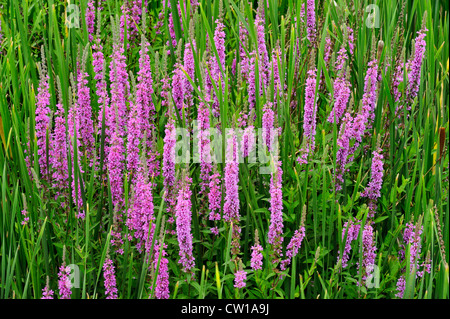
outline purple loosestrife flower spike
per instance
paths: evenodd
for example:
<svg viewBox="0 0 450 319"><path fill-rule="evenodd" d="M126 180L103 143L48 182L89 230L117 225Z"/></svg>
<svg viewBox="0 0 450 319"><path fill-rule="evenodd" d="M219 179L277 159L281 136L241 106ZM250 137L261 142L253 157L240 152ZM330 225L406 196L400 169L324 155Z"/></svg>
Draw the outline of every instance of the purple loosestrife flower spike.
<svg viewBox="0 0 450 319"><path fill-rule="evenodd" d="M260 85L267 89L269 83L269 60L268 53L265 40L265 23L264 18L257 14L255 21L256 28L257 32L257 44L258 60L259 64L258 64L260 75L261 73Z"/></svg>
<svg viewBox="0 0 450 319"><path fill-rule="evenodd" d="M162 33L161 30L163 29L164 25L164 7L163 7L158 16L158 20L156 22L154 26L155 32L158 35Z"/></svg>
<svg viewBox="0 0 450 319"><path fill-rule="evenodd" d="M172 45L175 49L177 46L177 42L176 38L174 22L173 21L173 17L172 13L169 13L169 19L168 17L169 25L169 31L170 37L172 40ZM168 46L170 46L170 43L168 42L165 44ZM167 53L170 54L170 50L168 50Z"/></svg>
<svg viewBox="0 0 450 319"><path fill-rule="evenodd" d="M255 129L253 125L248 125L244 130L244 131L241 138L241 153L244 158L249 157L252 155L256 145L256 140Z"/></svg>
<svg viewBox="0 0 450 319"><path fill-rule="evenodd" d="M71 293L72 295L71 288L71 283L70 278L69 280L71 270L69 266L66 266L64 262L59 269L58 278L59 276L58 284L60 299L71 299Z"/></svg>
<svg viewBox="0 0 450 319"><path fill-rule="evenodd" d="M378 75L377 70L377 60L375 59L369 62L367 73L365 78L365 82L364 93L362 101L362 107L359 113L355 117L353 126L354 136L352 136L356 139L357 143L354 147L356 149L358 145L362 142L362 138L364 134L366 129L370 129L371 123L374 119L375 114L376 98L376 92Z"/></svg>
<svg viewBox="0 0 450 319"><path fill-rule="evenodd" d="M86 10L85 17L87 28L89 41L93 41L94 27L95 29L94 23L95 25L95 5L93 0L89 0Z"/></svg>
<svg viewBox="0 0 450 319"><path fill-rule="evenodd" d="M263 249L261 245L259 244L257 244L251 247L252 252L251 255L251 267L253 270L257 270L262 269L262 261L263 257L262 253Z"/></svg>
<svg viewBox="0 0 450 319"><path fill-rule="evenodd" d="M281 55L280 49L277 45L277 47L273 49L272 56L271 67L269 71L270 71L269 80L270 81L273 75L274 87L274 104L277 105L277 101L282 97L282 92L280 76L278 63L278 59L279 59Z"/></svg>
<svg viewBox="0 0 450 319"><path fill-rule="evenodd" d="M118 291L116 287L116 283L115 268L113 262L110 258L108 255L103 265L103 270L104 282L106 299L118 299L117 295Z"/></svg>
<svg viewBox="0 0 450 319"><path fill-rule="evenodd" d="M176 134L173 117L169 115L170 117L165 127L164 147L163 156L162 170L163 180L163 185L167 207L167 211L170 217L169 216L168 222L173 222L173 218L174 208L176 203L175 198L175 154Z"/></svg>
<svg viewBox="0 0 450 319"><path fill-rule="evenodd" d="M198 116L197 120L198 126L198 148L200 159L200 176L201 180L200 187L200 193L205 193L208 186L210 182L210 175L212 168L211 162L212 160L211 156L210 135L210 114L208 104L201 100L198 107ZM205 99L209 100L209 96L207 92L205 92Z"/></svg>
<svg viewBox="0 0 450 319"><path fill-rule="evenodd" d="M249 70L249 60L247 56L247 54L244 48L248 48L248 31L244 26L242 22L239 22L239 48L240 68L241 72L244 79L247 79Z"/></svg>
<svg viewBox="0 0 450 319"><path fill-rule="evenodd" d="M125 134L127 110L126 102L127 100L126 93L130 88L126 66L123 47L119 43L117 37L117 32L115 24L113 22L113 53L111 56L110 72L111 86L111 103L108 108L108 128L111 144L108 156L108 169L111 187L112 202L114 207L118 206L118 210L121 211L123 202L123 173L125 169L125 146L123 138ZM119 218L122 216L119 213Z"/></svg>
<svg viewBox="0 0 450 319"><path fill-rule="evenodd" d="M274 163L275 166L273 172L271 173L270 188L269 190L270 194L270 223L268 235L268 243L272 245L273 259L273 263L278 262L282 252L283 234L283 220L282 211L283 207L282 198L282 176L283 172L281 168L281 161L279 161Z"/></svg>
<svg viewBox="0 0 450 319"><path fill-rule="evenodd" d="M105 165L109 150L110 139L108 122L107 118L109 106L109 96L107 90L107 85L105 77L106 67L106 63L104 57L100 34L101 16L100 7L98 10L97 31L96 36L94 42L92 46L93 52L93 61L92 61L94 73L95 73L94 78L96 81L96 96L98 97L97 102L99 107L98 118L98 126L97 128L99 134L102 130L103 121L103 117L105 116L105 138L104 153Z"/></svg>
<svg viewBox="0 0 450 319"><path fill-rule="evenodd" d="M305 236L305 227L301 225L300 229L296 230L295 231L293 236L291 240L286 248L286 259L282 261L281 268L281 270L285 270L287 266L291 263L292 258L293 258L298 254L298 250L300 249L302 242Z"/></svg>
<svg viewBox="0 0 450 319"><path fill-rule="evenodd" d="M400 83L404 82L403 81L403 62L399 60L396 64L392 78L392 80L393 90L392 88L394 98L394 102L399 102L401 97L401 92L399 89ZM399 109L399 105L396 110L396 114L398 114Z"/></svg>
<svg viewBox="0 0 450 319"><path fill-rule="evenodd" d="M403 298L404 291L406 286L406 282L405 277L406 276L402 275L397 282L396 286L397 288L397 294L395 296L399 298Z"/></svg>
<svg viewBox="0 0 450 319"><path fill-rule="evenodd" d="M185 82L184 80L185 76L182 69L182 65L181 65L177 63L174 67L173 75L172 80L172 94L175 105L180 114L180 118L182 115L182 110L184 107L184 96L185 90L184 86Z"/></svg>
<svg viewBox="0 0 450 319"><path fill-rule="evenodd" d="M274 141L274 137L273 134L274 130L274 126L275 114L273 110L273 103L269 102L266 102L268 103L264 106L262 120L263 141L266 146L267 146L269 153L272 149L272 145Z"/></svg>
<svg viewBox="0 0 450 319"><path fill-rule="evenodd" d="M348 111L344 117L340 127L339 138L338 136L337 144L339 148L336 155L336 169L334 173L335 177L335 187L336 191L341 191L343 182L344 181L343 176L346 170L345 167L348 161L348 157L350 153L350 140L354 137L353 126L353 118Z"/></svg>
<svg viewBox="0 0 450 319"><path fill-rule="evenodd" d="M328 66L332 53L333 48L330 36L327 35L325 41L324 57L323 58L326 65Z"/></svg>
<svg viewBox="0 0 450 319"><path fill-rule="evenodd" d="M180 189L178 193L177 204L175 211L176 211L176 221L177 237L180 251L179 252L180 258L179 263L181 263L183 267L183 271L187 273L191 273L194 266L193 248L191 228L192 216L192 209L190 184L192 183L192 179L188 176L186 171L186 175L181 182Z"/></svg>
<svg viewBox="0 0 450 319"><path fill-rule="evenodd" d="M54 291L50 289L49 284L49 277L47 277L47 281L46 285L42 290L42 295L41 299L53 299Z"/></svg>
<svg viewBox="0 0 450 319"><path fill-rule="evenodd" d="M369 211L368 218L373 218L376 212L377 206L377 200L381 195L380 193L382 185L383 179L383 156L380 149L373 152L373 156L371 168L371 179L368 185L365 190L361 193L361 197L365 197L369 198Z"/></svg>
<svg viewBox="0 0 450 319"><path fill-rule="evenodd" d="M76 94L72 93L72 89L69 87L69 107L68 122L69 142L70 154L71 158L72 170L71 174L72 180L71 186L72 190L72 198L78 209L77 217L83 219L85 216L83 210L83 204L81 190L81 174L84 173L82 168L80 160L81 154L79 150L80 143L79 122L79 112L77 112L76 104ZM71 74L71 81L74 88L75 86L73 76ZM78 169L80 174L74 170L77 163Z"/></svg>
<svg viewBox="0 0 450 319"><path fill-rule="evenodd" d="M168 21L168 26L170 38L173 48L177 48L177 42L176 38L175 29L172 12L170 9L171 9L171 1L165 0L163 0L163 4L162 15L160 15L160 19L164 20L164 13L167 7L167 12L169 12ZM182 18L180 13L181 13L179 5L178 6L180 19ZM170 47L169 39L166 44L167 47ZM167 50L167 54L169 55L171 50ZM162 22L162 27L164 24L164 22Z"/></svg>
<svg viewBox="0 0 450 319"><path fill-rule="evenodd" d="M365 93L363 97L363 108L367 108L368 116L369 120L369 124L367 128L371 128L371 124L374 120L375 116L375 112L377 93L376 95L378 76L378 67L377 63L378 63L376 59L372 60L374 61L369 62L369 67L366 75L365 82L365 87L364 89Z"/></svg>
<svg viewBox="0 0 450 319"><path fill-rule="evenodd" d="M408 67L409 71L408 76L408 83L406 91L406 97L410 102L416 97L419 91L420 82L421 76L421 68L426 48L426 42L424 39L428 30L425 26L426 16L425 12L422 28L416 33L418 34L415 40L414 55L408 63ZM412 107L408 104L408 111Z"/></svg>
<svg viewBox="0 0 450 319"><path fill-rule="evenodd" d="M353 119L347 112L340 130L340 137L337 144L341 147L338 151L337 156L337 171L335 172L336 186L335 185L337 191L342 190L343 176L346 164L347 164L353 160L353 154L357 149L361 142L366 130L370 128L374 118L374 113L376 104L377 92L378 70L377 59L373 59L369 64L369 67L365 79L364 93L362 101L362 107ZM350 149L349 143L353 138L355 142Z"/></svg>
<svg viewBox="0 0 450 319"><path fill-rule="evenodd" d="M305 3L302 3L300 10L300 23L302 24L304 23L305 11ZM297 22L296 25L297 27Z"/></svg>
<svg viewBox="0 0 450 319"><path fill-rule="evenodd" d="M125 149L123 143L123 139L119 135L118 129L113 134L111 142L111 146L110 151L108 155L108 163L107 167L108 169L109 177L111 188L111 193L113 206L119 205L119 211L122 207L123 201L123 172L125 168Z"/></svg>
<svg viewBox="0 0 450 319"><path fill-rule="evenodd" d="M225 74L221 70L225 71L225 55L226 57L225 48L225 34L224 29L225 27L221 20L222 19L216 19L216 28L214 34L214 42L218 55L219 59L218 61L214 52L211 57L212 61L211 62L211 73L212 79L215 83L218 91L220 85L222 92L222 98L225 94ZM219 109L220 109L218 97L214 89L212 93L213 102L212 107L213 115L218 118L219 115Z"/></svg>
<svg viewBox="0 0 450 319"><path fill-rule="evenodd" d="M53 180L51 185L57 189L57 196L62 195L62 197L67 197L68 195L69 177L68 172L67 149L68 151L67 145L66 124L64 108L62 102L62 91L59 77L57 77L57 83L59 95L58 99L57 110L55 117L55 125L53 133L51 135L51 143L49 153L49 161L53 169L52 176Z"/></svg>
<svg viewBox="0 0 450 319"><path fill-rule="evenodd" d="M342 239L345 239L345 235L347 232L347 234L344 251L342 254L342 260L341 258L342 264L342 268L346 268L348 265L348 261L350 256L351 248L352 250L351 243L358 238L359 230L360 230L360 226L358 223L354 224L351 220L347 222L344 225L342 232ZM338 255L341 256L341 252L338 252Z"/></svg>
<svg viewBox="0 0 450 319"><path fill-rule="evenodd" d="M345 64L348 59L347 50L346 52L345 46L342 46L340 50L338 51L338 55L335 64L335 71L338 72L344 70Z"/></svg>
<svg viewBox="0 0 450 319"><path fill-rule="evenodd" d="M301 153L297 160L300 164L307 164L308 160L308 155L314 151L315 147L315 141L317 110L317 105L315 96L316 84L316 74L317 70L315 68L308 71L308 77L306 81L305 95L304 118L303 126L304 132L304 138L305 144L299 153Z"/></svg>
<svg viewBox="0 0 450 319"><path fill-rule="evenodd" d="M306 230L305 231L306 213L306 204L303 208L301 223L299 230L295 230L294 234L291 240L286 248L286 258L282 261L281 266L281 270L284 271L291 262L293 258L297 255L302 243L303 239L304 239Z"/></svg>
<svg viewBox="0 0 450 319"><path fill-rule="evenodd" d="M57 110L55 118L55 126L54 131L52 134L50 150L49 155L49 159L51 164L53 168L53 172L52 176L53 180L53 187L57 188L60 193L65 194L67 191L69 184L68 166L67 157L67 145L66 124L63 105L59 102L57 105Z"/></svg>
<svg viewBox="0 0 450 319"><path fill-rule="evenodd" d="M81 68L78 72L77 79L77 114L79 126L80 138L83 147L89 161L90 166L94 165L96 161L95 148L94 129L92 117L92 112L90 96L90 91L87 78L88 74L85 70L88 46L85 50L81 62Z"/></svg>
<svg viewBox="0 0 450 319"><path fill-rule="evenodd" d="M21 225L25 225L28 224L29 220L28 213L29 212L25 209L21 211L21 213L24 217L23 222L22 220Z"/></svg>
<svg viewBox="0 0 450 319"><path fill-rule="evenodd" d="M347 78L349 71L347 70L342 70L339 75L335 80L333 85L334 89L334 97L333 95L334 104L333 109L330 114L328 118L328 122L334 123L335 119L337 124L339 124L340 120L346 109L351 93L351 86L350 82Z"/></svg>
<svg viewBox="0 0 450 319"><path fill-rule="evenodd" d="M352 55L354 52L355 45L354 40L355 42L354 35L353 29L349 26L347 26L348 36L349 53Z"/></svg>
<svg viewBox="0 0 450 319"><path fill-rule="evenodd" d="M256 76L255 71L255 51L252 51L250 54L251 57L248 63L248 89L247 87L248 93L248 97L249 109L250 111L254 109L255 108L256 96L256 91L255 80Z"/></svg>
<svg viewBox="0 0 450 319"><path fill-rule="evenodd" d="M134 236L138 241L136 246L139 251L142 251L142 247L145 246L147 252L150 252L154 234L155 224L151 222L154 221L154 208L152 190L152 183L148 181L148 175L145 156L142 156L140 162L134 187L134 200L126 223L130 230L134 231Z"/></svg>
<svg viewBox="0 0 450 319"><path fill-rule="evenodd" d="M196 41L192 40L193 47L191 47L191 43L186 43L185 47L184 56L184 69L185 71L192 81L195 81L195 67L194 60L195 42ZM184 81L183 85L185 92L185 97L187 104L189 107L193 105L193 87L191 83L186 75L184 75Z"/></svg>
<svg viewBox="0 0 450 319"><path fill-rule="evenodd" d="M127 128L128 129L127 136L127 171L131 174L132 178L132 183L134 183L136 179L136 175L139 164L139 151L140 137L142 130L140 112L138 103L135 101L129 101L130 109L130 115L128 119Z"/></svg>
<svg viewBox="0 0 450 319"><path fill-rule="evenodd" d="M361 264L363 271L361 280L366 282L367 276L371 275L374 269L376 255L375 251L377 249L373 240L374 239L373 228L371 225L365 225L362 235L362 252L363 256L362 265Z"/></svg>
<svg viewBox="0 0 450 319"><path fill-rule="evenodd" d="M254 246L251 247L251 267L254 271L262 269L262 263L263 257L262 253L263 249L259 242L258 230L255 230L255 242Z"/></svg>
<svg viewBox="0 0 450 319"><path fill-rule="evenodd" d="M415 225L412 223L407 223L404 232L403 239L404 245L401 245L403 249L399 251L402 261L406 255L405 249L406 250L408 245L410 245L410 271L413 271L414 266L418 271L419 267L419 261L421 249L421 237L423 230L423 226Z"/></svg>
<svg viewBox="0 0 450 319"><path fill-rule="evenodd" d="M216 173L210 176L209 190L208 194L209 208L210 211L209 220L216 222L220 221L221 217L220 213L221 205L222 194L221 185L221 178L220 174L216 172ZM219 232L217 226L210 229L213 234L217 236Z"/></svg>
<svg viewBox="0 0 450 319"><path fill-rule="evenodd" d="M127 37L128 44L130 40L130 24L131 20L129 16L130 11L129 6L129 0L125 0L122 5L121 8L122 15L120 17L120 42L124 43L125 37L124 39L125 33L126 31ZM128 49L129 47L129 43L127 48Z"/></svg>
<svg viewBox="0 0 450 319"><path fill-rule="evenodd" d="M49 107L50 103L49 82L49 77L47 73L46 63L44 54L44 50L42 47L42 61L40 65L40 78L37 97L36 100L35 122L36 124L35 128L35 132L37 140L38 154L39 159L38 160L40 168L41 174L46 177L49 171L47 165L46 157L47 151L47 144L46 139L49 126L50 122L50 109Z"/></svg>
<svg viewBox="0 0 450 319"><path fill-rule="evenodd" d="M51 291L48 286L44 286L46 287L42 290L42 295L41 299L54 299L53 296L54 293L52 289Z"/></svg>
<svg viewBox="0 0 450 319"><path fill-rule="evenodd" d="M117 253L121 254L125 253L122 247L123 243L123 240L121 232L122 229L120 224L119 223L119 216L120 218L118 211L119 207L117 204L114 208L113 215L113 224L111 230L111 241L110 239L111 246L115 247Z"/></svg>
<svg viewBox="0 0 450 319"><path fill-rule="evenodd" d="M118 130L117 134L120 138L124 137L126 125L127 108L126 104L127 98L126 93L130 91L130 86L128 80L128 74L126 68L127 68L123 45L118 40L116 27L113 21L113 51L111 57L110 70L111 92L111 99L107 114L108 130L108 136L112 137L114 130Z"/></svg>
<svg viewBox="0 0 450 319"><path fill-rule="evenodd" d="M406 224L405 229L403 235L403 243L400 247L399 253L400 261L404 260L406 256L406 251L409 245L409 249L410 261L409 259L410 267L409 272L411 273L415 268L416 272L416 277L422 277L425 271L429 273L431 272L430 261L429 256L427 256L426 261L421 264L424 270L419 270L420 262L419 262L422 244L421 241L422 240L421 236L423 232L422 217L420 217L418 222L415 226L412 222ZM404 292L406 283L405 280L405 275L402 275L399 279L397 283L397 292L396 296L402 299Z"/></svg>
<svg viewBox="0 0 450 319"><path fill-rule="evenodd" d="M232 255L236 256L239 252L240 248L240 237L241 229L239 225L240 218L239 211L240 206L239 199L238 185L239 179L239 163L237 137L234 129L228 129L225 171L225 201L223 209L224 219L232 225L232 250L231 248Z"/></svg>
<svg viewBox="0 0 450 319"><path fill-rule="evenodd" d="M307 20L307 38L310 42L310 43L314 45L316 39L316 35L315 6L315 0L307 0L306 10Z"/></svg>
<svg viewBox="0 0 450 319"><path fill-rule="evenodd" d="M139 25L141 20L142 12L142 0L125 0L121 8L122 14L120 18L120 38L121 42L124 42L125 28L126 27L127 36L128 44L127 48L130 48L130 44L136 37L139 32L137 25Z"/></svg>
<svg viewBox="0 0 450 319"><path fill-rule="evenodd" d="M155 255L154 265L155 272L158 266L158 260L160 260L159 265L158 273L156 281L155 294L156 299L169 299L169 273L168 266L169 260L165 257L168 255L166 251L167 245L163 243L163 247L161 249L161 243L155 244L155 248L154 257Z"/></svg>
<svg viewBox="0 0 450 319"><path fill-rule="evenodd" d="M147 155L149 162L148 168L150 169L150 176L155 176L157 173L153 171L151 163L152 159L151 149L153 145L151 141L151 133L154 126L155 113L156 113L152 97L153 92L154 94L153 82L149 52L149 44L144 35L142 35L139 63L139 69L137 78L138 82L136 88L136 101L140 122L141 129L138 135L139 139L142 141L145 135L148 139L142 143L148 150ZM145 29L145 19L143 19L143 29Z"/></svg>
<svg viewBox="0 0 450 319"><path fill-rule="evenodd" d="M130 25L132 35L135 36L139 31L137 25L141 24L140 23L143 12L142 9L143 7L142 0L133 0L132 3L130 7L131 18ZM148 0L144 1L144 10L146 10Z"/></svg>
<svg viewBox="0 0 450 319"><path fill-rule="evenodd" d="M240 288L244 288L246 285L247 274L246 271L242 270L240 270L235 273L234 287L240 289Z"/></svg>

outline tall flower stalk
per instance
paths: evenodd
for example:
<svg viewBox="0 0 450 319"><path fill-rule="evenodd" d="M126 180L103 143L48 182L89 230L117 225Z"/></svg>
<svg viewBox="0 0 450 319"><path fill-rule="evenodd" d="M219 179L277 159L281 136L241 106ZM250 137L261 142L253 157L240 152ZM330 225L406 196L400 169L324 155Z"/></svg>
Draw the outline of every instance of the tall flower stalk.
<svg viewBox="0 0 450 319"><path fill-rule="evenodd" d="M315 44L316 36L316 28L315 7L315 0L307 0L306 10L306 14L307 34L307 38L310 42L310 43L314 45Z"/></svg>
<svg viewBox="0 0 450 319"><path fill-rule="evenodd" d="M348 265L348 261L350 257L350 253L352 248L351 245L353 241L357 240L359 233L361 227L357 220L356 223L351 220L349 221L345 222L344 226L342 230L342 240L346 239L345 240L345 245L343 253L339 252L338 253L342 268L346 268Z"/></svg>
<svg viewBox="0 0 450 319"><path fill-rule="evenodd" d="M278 262L280 258L282 253L283 233L283 219L282 212L283 206L282 197L282 176L283 172L281 166L281 161L274 162L274 169L271 174L270 187L269 191L270 193L270 223L268 235L268 242L271 246L273 254L273 258L272 262L274 263Z"/></svg>
<svg viewBox="0 0 450 319"><path fill-rule="evenodd" d="M427 15L425 11L423 19L422 28L417 33L417 37L415 38L414 51L414 55L412 56L410 61L408 61L407 68L409 70L408 75L408 84L406 88L406 97L409 102L407 110L411 110L411 106L410 104L417 95L419 91L420 82L421 78L421 69L426 48L426 44L425 37L428 30L426 27L426 17Z"/></svg>
<svg viewBox="0 0 450 319"><path fill-rule="evenodd" d="M72 91L72 88L69 88L69 109L68 120L69 144L71 164L71 184L73 201L78 210L77 218L84 219L85 215L83 208L83 204L81 188L83 169L80 160L81 154L79 150L80 143L79 116L79 112L77 112L76 91ZM74 82L73 76L71 76L72 87L74 88L77 86Z"/></svg>
<svg viewBox="0 0 450 319"><path fill-rule="evenodd" d="M263 107L262 125L263 137L263 141L267 147L269 152L272 151L272 147L274 142L275 142L274 129L275 114L273 108L273 103L269 102Z"/></svg>
<svg viewBox="0 0 450 319"><path fill-rule="evenodd" d="M77 74L77 112L81 144L89 162L89 166L95 165L96 159L95 147L94 130L92 115L92 109L90 95L90 89L88 85L88 74L85 70L86 66L87 52L87 46L83 53L82 59L80 64L80 68Z"/></svg>
<svg viewBox="0 0 450 319"><path fill-rule="evenodd" d="M265 38L265 27L264 10L262 7L261 10L258 10L259 13L257 15L255 21L257 40L257 47L259 67L259 71L261 75L261 80L260 85L263 85L264 88L267 88L269 84L269 75L270 69L269 58Z"/></svg>
<svg viewBox="0 0 450 319"><path fill-rule="evenodd" d="M214 222L214 227L210 228L211 233L215 235L219 235L219 230L217 226L218 221L220 221L221 217L220 211L221 209L222 192L221 185L221 178L220 173L216 172L210 176L208 199L209 206L208 207L210 211L209 218L210 221Z"/></svg>
<svg viewBox="0 0 450 319"><path fill-rule="evenodd" d="M227 133L227 145L225 169L225 201L223 209L223 216L226 222L228 222L232 228L232 235L231 252L236 257L240 250L240 237L241 231L239 210L240 210L238 186L239 178L239 158L237 141L237 137L234 129L229 129Z"/></svg>
<svg viewBox="0 0 450 319"><path fill-rule="evenodd" d="M103 125L105 121L104 152L105 165L109 149L110 139L108 128L107 111L109 107L109 96L107 91L106 74L106 63L104 58L103 49L101 42L100 30L101 22L101 12L99 6L97 13L97 29L92 49L93 49L92 58L93 69L95 74L94 79L96 82L96 91L97 101L99 109L97 121L98 122L97 129L97 134L101 134Z"/></svg>
<svg viewBox="0 0 450 319"><path fill-rule="evenodd" d="M374 234L373 227L367 223L364 227L362 234L362 262L359 266L358 272L360 272L362 282L365 282L369 276L373 274L375 263L376 253L376 247L374 241Z"/></svg>
<svg viewBox="0 0 450 319"><path fill-rule="evenodd" d="M400 262L403 262L405 259L407 254L407 250L409 250L409 261L410 269L402 269L402 272L407 272L411 273L415 272L416 279L418 277L423 277L425 271L426 272L431 273L431 267L430 265L431 261L429 257L427 257L424 263L420 264L420 255L422 247L422 234L423 232L422 217L420 217L419 221L415 224L412 222L406 224L403 235L403 242L400 246L399 255ZM399 278L397 282L397 292L396 296L403 299L404 292L406 285L405 274L402 274ZM422 267L422 270L419 269Z"/></svg>
<svg viewBox="0 0 450 319"><path fill-rule="evenodd" d="M47 281L46 285L42 290L42 295L41 299L53 299L54 291L50 289L49 284L49 279L47 276Z"/></svg>
<svg viewBox="0 0 450 319"><path fill-rule="evenodd" d="M133 190L134 190L134 196L126 223L128 227L133 233L134 237L138 240L136 247L140 252L144 246L146 248L146 252L150 252L155 229L155 223L153 196L152 192L153 184L148 179L147 161L144 154L140 158L140 163Z"/></svg>
<svg viewBox="0 0 450 319"><path fill-rule="evenodd" d="M161 226L159 239L155 241L153 264L153 270L157 271L156 284L154 290L154 296L158 299L168 299L170 291L169 288L169 271L168 267L169 261L167 257L168 255L167 251L167 246L164 242L164 232L165 216L163 216Z"/></svg>
<svg viewBox="0 0 450 319"><path fill-rule="evenodd" d="M65 262L60 266L58 276L58 284L60 299L71 299L71 293L72 295L71 287L70 274L71 270L69 266L66 266Z"/></svg>
<svg viewBox="0 0 450 319"><path fill-rule="evenodd" d="M184 82L183 86L185 91L185 100L188 107L191 107L193 104L193 92L194 88L188 78L189 77L193 81L195 81L195 66L194 53L196 50L196 44L194 34L194 19L191 19L189 29L190 39L193 43L187 42L185 45L183 67L187 75L184 76Z"/></svg>
<svg viewBox="0 0 450 319"><path fill-rule="evenodd" d="M58 195L62 195L62 197L68 197L69 177L68 171L67 150L68 152L67 144L66 123L64 107L62 103L62 92L59 77L57 81L58 85L59 97L57 107L57 111L55 115L55 126L51 136L51 142L49 154L49 161L53 169L52 178L52 186L58 190Z"/></svg>
<svg viewBox="0 0 450 319"><path fill-rule="evenodd" d="M47 162L47 135L50 122L50 112L49 104L50 106L49 79L47 71L44 49L42 46L41 53L42 59L39 71L40 78L37 97L36 100L35 123L36 121L35 131L37 142L38 152L38 161L41 173L45 178L49 172L49 168Z"/></svg>
<svg viewBox="0 0 450 319"><path fill-rule="evenodd" d="M171 223L173 222L173 218L174 210L176 202L175 197L175 153L176 133L174 123L173 115L170 115L169 119L165 127L164 145L162 167L163 183L163 187L165 194L166 205L169 216L168 222Z"/></svg>
<svg viewBox="0 0 450 319"><path fill-rule="evenodd" d="M369 211L368 218L373 218L375 215L377 207L377 200L381 195L380 193L382 185L383 179L383 156L381 153L381 149L377 149L379 150L373 152L373 156L371 168L371 178L369 183L365 190L361 193L361 197L365 197L369 198Z"/></svg>
<svg viewBox="0 0 450 319"><path fill-rule="evenodd" d="M263 256L262 252L264 248L260 245L258 232L256 228L255 233L255 243L251 248L251 267L254 271L262 269L262 264Z"/></svg>
<svg viewBox="0 0 450 319"><path fill-rule="evenodd" d="M103 270L104 282L106 299L117 299L118 297L118 291L116 282L115 269L113 261L110 258L108 254L103 265Z"/></svg>
<svg viewBox="0 0 450 319"><path fill-rule="evenodd" d="M127 68L123 45L119 41L118 36L117 23L116 25L112 19L113 27L113 51L111 57L109 77L111 82L111 99L107 114L107 122L108 124L107 135L111 138L117 128L117 133L120 138L124 137L126 125L127 109L126 103L128 98L127 94L130 90L130 86L128 80L128 73L126 69Z"/></svg>
<svg viewBox="0 0 450 319"><path fill-rule="evenodd" d="M87 4L86 12L85 13L85 17L87 28L89 41L93 42L94 37L93 37L95 25L95 10L96 12L95 5L95 1L93 0L89 0Z"/></svg>
<svg viewBox="0 0 450 319"><path fill-rule="evenodd" d="M218 55L218 60L217 58L214 52L213 52L211 64L212 68L211 73L212 78L216 85L218 92L220 88L222 92L222 98L225 94L225 74L221 72L224 70L225 72L225 34L224 29L225 27L221 19L216 19L216 28L214 34L214 41L215 45ZM219 117L220 106L218 98L218 94L213 89L212 96L213 102L212 106L212 110L214 117Z"/></svg>
<svg viewBox="0 0 450 319"><path fill-rule="evenodd" d="M111 103L108 108L107 118L108 120L108 134L110 137L111 144L108 156L108 169L111 188L112 203L114 207L118 206L118 210L121 211L123 203L123 175L125 168L125 147L124 140L126 124L127 108L126 104L130 87L128 80L128 74L126 70L126 65L123 46L119 43L117 25L113 23L113 52L111 56L110 70L111 90ZM119 220L121 217L121 213L119 213Z"/></svg>
<svg viewBox="0 0 450 319"><path fill-rule="evenodd" d="M192 273L193 267L195 266L193 254L193 248L191 228L192 216L192 209L190 184L192 183L192 180L185 171L185 175L180 182L181 184L178 194L176 210L176 222L177 236L179 247L179 254L180 258L179 263L181 263L183 267L183 271L186 273Z"/></svg>
<svg viewBox="0 0 450 319"><path fill-rule="evenodd" d="M208 105L209 96L208 93L205 93L205 101L200 101L198 108L197 116L198 130L198 148L200 159L200 176L201 180L200 191L201 193L205 193L208 187L210 180L210 174L212 170L212 165L211 163L212 159L211 155L210 136L210 113Z"/></svg>
<svg viewBox="0 0 450 319"><path fill-rule="evenodd" d="M156 158L159 155L154 151L153 132L155 128L155 123L156 112L152 96L154 92L154 86L151 67L151 62L149 52L149 44L143 33L141 39L141 43L139 63L139 69L137 78L136 93L136 102L137 106L140 130L137 135L142 145L147 151L146 155L148 160L147 166L149 170L149 175L153 177L157 176L158 174L159 163ZM143 15L142 20L142 27L145 31L146 23L146 15Z"/></svg>
<svg viewBox="0 0 450 319"><path fill-rule="evenodd" d="M281 266L281 270L285 270L287 266L291 263L292 259L297 255L302 243L303 239L305 238L306 232L305 226L306 218L306 204L303 209L301 223L299 229L295 230L294 234L291 240L286 248L286 258L282 261Z"/></svg>
<svg viewBox="0 0 450 319"><path fill-rule="evenodd" d="M300 151L300 155L296 160L301 164L307 164L309 155L314 152L315 146L316 120L317 118L317 104L315 95L316 91L316 76L317 70L314 68L308 71L308 77L306 81L305 96L305 101L303 122L303 126L304 134L303 132L304 146Z"/></svg>

